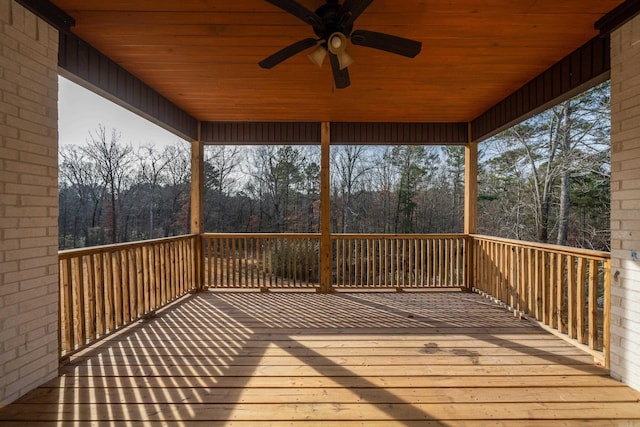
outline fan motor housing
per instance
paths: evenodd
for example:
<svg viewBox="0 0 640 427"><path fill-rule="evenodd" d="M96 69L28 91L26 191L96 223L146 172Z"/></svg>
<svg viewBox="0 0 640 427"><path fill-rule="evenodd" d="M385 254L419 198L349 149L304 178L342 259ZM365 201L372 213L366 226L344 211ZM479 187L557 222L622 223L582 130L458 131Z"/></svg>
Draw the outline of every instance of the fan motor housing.
<svg viewBox="0 0 640 427"><path fill-rule="evenodd" d="M316 15L321 18L323 26L313 26L313 30L318 37L326 41L330 36L336 32L339 32L348 37L353 29L353 24L349 26L345 26L344 23L348 18L348 14L339 15L339 13L341 6L337 0L327 0L326 4L319 7L315 12Z"/></svg>

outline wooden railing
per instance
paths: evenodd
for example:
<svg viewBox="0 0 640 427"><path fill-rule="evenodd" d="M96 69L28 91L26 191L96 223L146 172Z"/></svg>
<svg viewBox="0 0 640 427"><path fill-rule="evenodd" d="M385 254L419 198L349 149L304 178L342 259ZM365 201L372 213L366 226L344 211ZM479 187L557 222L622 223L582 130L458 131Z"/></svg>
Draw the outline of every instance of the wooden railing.
<svg viewBox="0 0 640 427"><path fill-rule="evenodd" d="M473 278L474 288L495 298L514 310L536 320L590 350L604 364L608 366L609 333L610 253L552 245L527 242L483 236L472 236L473 258Z"/></svg>
<svg viewBox="0 0 640 427"><path fill-rule="evenodd" d="M332 235L334 243L334 286L340 288L394 288L398 289L411 288L453 287L466 287L466 265L465 258L466 236L461 234L428 235L342 234Z"/></svg>
<svg viewBox="0 0 640 427"><path fill-rule="evenodd" d="M161 307L198 286L195 270L197 236L182 236L179 237L63 251L59 252L60 295L59 306L59 348L61 357L74 352L101 337Z"/></svg>
<svg viewBox="0 0 640 427"><path fill-rule="evenodd" d="M205 286L211 288L252 288L265 290L273 288L315 288L319 286L319 234L299 234L285 233L269 234L265 233L251 234L231 234L207 233L202 236L203 265Z"/></svg>
<svg viewBox="0 0 640 427"><path fill-rule="evenodd" d="M481 236L458 234L431 235L333 234L332 287L348 289L388 289L468 287L493 298L519 313L534 319L588 349L608 365L608 336L610 281L610 258L608 253ZM320 234L215 234L210 233L199 236L187 236L59 252L60 276L60 354L64 356L141 317L196 288L315 289L319 287Z"/></svg>
<svg viewBox="0 0 640 427"><path fill-rule="evenodd" d="M333 286L337 288L361 288L365 289L386 288L464 287L466 282L465 235L437 235L333 234L332 238L333 244ZM315 288L319 286L319 234L229 234L209 233L202 236L205 286L212 288L252 288L265 290L273 288Z"/></svg>

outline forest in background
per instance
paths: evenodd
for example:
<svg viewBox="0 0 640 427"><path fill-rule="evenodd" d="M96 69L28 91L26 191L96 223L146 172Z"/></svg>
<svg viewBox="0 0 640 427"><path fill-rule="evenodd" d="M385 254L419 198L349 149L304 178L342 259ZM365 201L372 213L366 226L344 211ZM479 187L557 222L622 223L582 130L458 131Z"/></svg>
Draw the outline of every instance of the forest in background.
<svg viewBox="0 0 640 427"><path fill-rule="evenodd" d="M478 213L479 233L490 235L604 250L609 250L609 116L609 91L606 83L556 106L480 144ZM150 144L136 149L123 142L119 131L99 126L90 133L85 146L61 145L59 182L60 212L59 220L60 248L64 249L186 234L189 229L190 151L188 144L178 144L160 149ZM463 231L464 189L464 148L457 146L333 146L331 150L331 193L332 231L336 233L458 233ZM317 232L319 228L319 146L210 146L205 148L205 231L210 232Z"/></svg>

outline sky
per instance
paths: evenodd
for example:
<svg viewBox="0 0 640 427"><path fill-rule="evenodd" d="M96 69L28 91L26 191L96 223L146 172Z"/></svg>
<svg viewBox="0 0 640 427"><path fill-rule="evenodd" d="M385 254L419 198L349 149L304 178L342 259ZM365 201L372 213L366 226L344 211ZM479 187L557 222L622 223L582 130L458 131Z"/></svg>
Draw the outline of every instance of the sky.
<svg viewBox="0 0 640 427"><path fill-rule="evenodd" d="M62 77L59 77L59 145L85 145L90 131L96 130L99 124L103 124L109 132L113 127L121 133L121 142L131 144L134 148L152 143L160 148L169 145L173 145L181 139L158 126L98 95Z"/></svg>

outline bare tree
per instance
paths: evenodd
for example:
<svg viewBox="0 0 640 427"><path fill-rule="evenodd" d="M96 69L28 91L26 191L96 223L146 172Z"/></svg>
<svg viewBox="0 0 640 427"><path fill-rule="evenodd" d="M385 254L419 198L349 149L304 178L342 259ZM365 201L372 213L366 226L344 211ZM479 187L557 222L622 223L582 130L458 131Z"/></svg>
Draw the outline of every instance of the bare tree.
<svg viewBox="0 0 640 427"><path fill-rule="evenodd" d="M69 145L60 147L59 158L59 170L60 192L61 197L68 196L71 200L60 204L61 210L60 218L62 242L60 246L64 249L68 246L64 240L70 235L71 241L70 247L75 247L98 243L91 241L90 230L97 227L101 213L104 188L100 183L93 164L80 147ZM68 230L69 220L73 221L72 230ZM82 237L82 241L78 241Z"/></svg>
<svg viewBox="0 0 640 427"><path fill-rule="evenodd" d="M330 169L335 172L333 181L335 190L341 201L340 206L341 210L340 214L341 222L339 230L344 233L352 232L356 228L352 223L352 219L356 214L356 209L354 206L354 192L372 168L371 164L368 160L368 155L369 149L365 146L339 146L332 149L333 159L333 167Z"/></svg>
<svg viewBox="0 0 640 427"><path fill-rule="evenodd" d="M225 218L225 210L229 208L228 199L237 186L237 179L235 175L239 170L242 153L239 146L207 146L205 152L205 200L208 207L206 214L206 223L215 230L220 231L223 229L222 223Z"/></svg>
<svg viewBox="0 0 640 427"><path fill-rule="evenodd" d="M127 182L131 177L131 171L130 166L134 160L131 145L123 145L119 143L121 136L117 130L113 129L109 133L104 125L99 125L97 129L91 132L86 146L82 149L86 156L93 161L97 173L106 189L109 202L108 206L110 214L110 231L111 243L119 242L118 227L118 216L121 210L119 196Z"/></svg>

